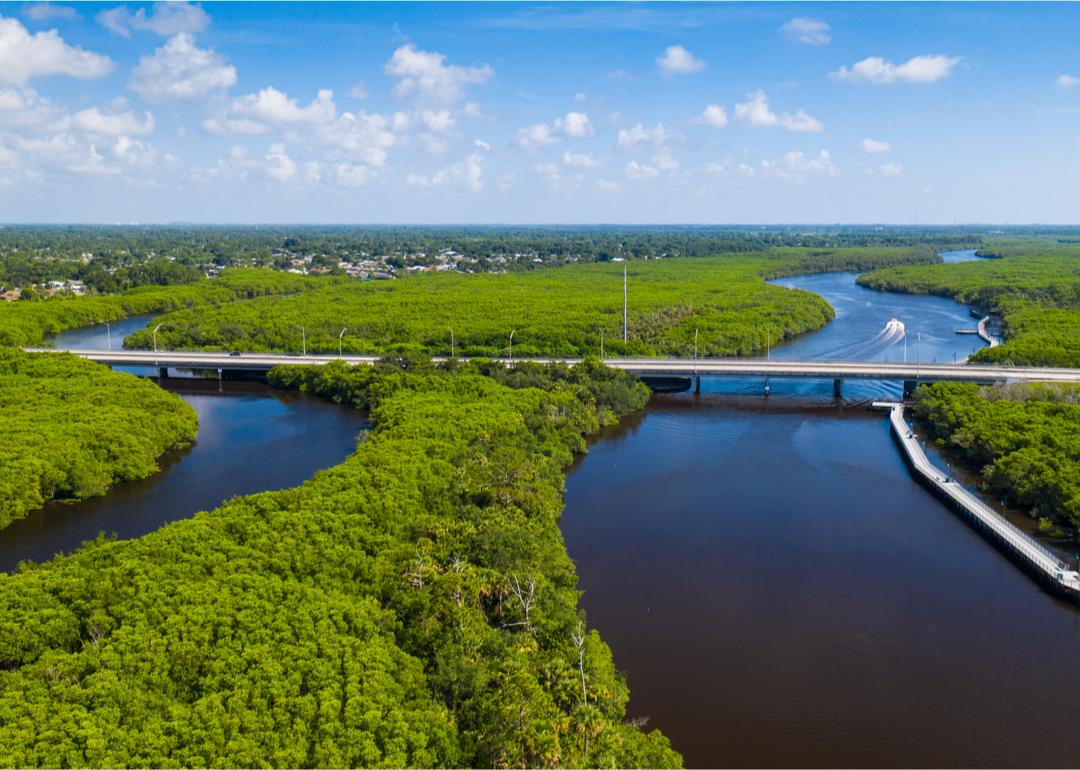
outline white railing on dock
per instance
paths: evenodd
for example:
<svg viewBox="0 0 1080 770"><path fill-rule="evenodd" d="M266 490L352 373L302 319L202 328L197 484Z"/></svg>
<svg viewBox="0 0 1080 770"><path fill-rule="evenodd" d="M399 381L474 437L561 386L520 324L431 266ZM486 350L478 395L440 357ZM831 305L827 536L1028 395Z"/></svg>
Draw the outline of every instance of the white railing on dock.
<svg viewBox="0 0 1080 770"><path fill-rule="evenodd" d="M987 528L1001 541L1046 575L1048 579L1069 592L1080 592L1080 573L1071 569L1062 558L1008 521L957 482L937 468L928 458L903 416L903 404L892 404L890 411L891 427L914 470Z"/></svg>

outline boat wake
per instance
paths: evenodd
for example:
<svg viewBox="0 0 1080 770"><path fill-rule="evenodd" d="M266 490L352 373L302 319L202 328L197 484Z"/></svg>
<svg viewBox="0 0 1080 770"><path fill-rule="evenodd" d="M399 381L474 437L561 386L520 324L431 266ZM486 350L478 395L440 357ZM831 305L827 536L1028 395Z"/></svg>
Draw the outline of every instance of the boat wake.
<svg viewBox="0 0 1080 770"><path fill-rule="evenodd" d="M853 360L869 359L878 355L893 345L901 341L906 335L906 329L903 322L895 318L891 318L879 332L871 338L847 344L834 349L817 354L814 358Z"/></svg>

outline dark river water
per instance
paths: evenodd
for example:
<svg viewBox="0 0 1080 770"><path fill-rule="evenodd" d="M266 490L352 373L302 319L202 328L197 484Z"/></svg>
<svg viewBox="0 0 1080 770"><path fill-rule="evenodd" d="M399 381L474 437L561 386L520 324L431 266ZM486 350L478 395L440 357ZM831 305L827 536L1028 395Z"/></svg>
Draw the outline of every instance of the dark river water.
<svg viewBox="0 0 1080 770"><path fill-rule="evenodd" d="M646 410L599 437L569 475L562 530L577 566L589 619L613 648L617 666L628 673L631 714L666 732L689 766L920 766L1076 766L1080 752L1080 612L1046 593L914 481L891 440L885 415L833 400L831 382L774 382L770 398L759 395L762 382L705 379L702 395L655 396ZM773 351L773 356L832 357L862 345L895 316L907 326L909 361L917 355L910 337L921 331L923 361L967 356L982 344L953 330L975 326L965 309L945 299L877 294L856 286L851 275L833 274L783 280L781 284L816 290L837 309L837 320L821 331ZM897 395L880 383L852 383L844 394L856 398ZM864 347L866 357L903 356L902 342Z"/></svg>
<svg viewBox="0 0 1080 770"><path fill-rule="evenodd" d="M162 459L163 471L144 480L116 485L104 496L72 504L55 502L0 530L0 570L9 571L21 560L44 561L61 551L70 551L102 532L128 538L148 533L164 524L216 506L234 496L294 486L311 477L318 470L338 464L353 451L357 434L366 424L362 413L303 394L277 391L256 384L224 383L224 392L219 392L217 380L166 379L166 387L182 396L198 413L199 430L195 446ZM106 328L98 327L62 333L52 343L68 349L107 348ZM143 316L112 324L112 346L120 348L123 335L145 326L150 318Z"/></svg>

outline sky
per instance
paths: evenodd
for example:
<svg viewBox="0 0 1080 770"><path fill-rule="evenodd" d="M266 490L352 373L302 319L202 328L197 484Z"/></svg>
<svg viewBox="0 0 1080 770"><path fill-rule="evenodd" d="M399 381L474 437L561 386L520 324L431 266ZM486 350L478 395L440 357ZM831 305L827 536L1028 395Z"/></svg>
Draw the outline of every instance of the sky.
<svg viewBox="0 0 1080 770"><path fill-rule="evenodd" d="M1080 205L1080 4L593 3L10 3L0 2L0 221L44 223L627 223L773 224L780 223L1079 223Z"/></svg>

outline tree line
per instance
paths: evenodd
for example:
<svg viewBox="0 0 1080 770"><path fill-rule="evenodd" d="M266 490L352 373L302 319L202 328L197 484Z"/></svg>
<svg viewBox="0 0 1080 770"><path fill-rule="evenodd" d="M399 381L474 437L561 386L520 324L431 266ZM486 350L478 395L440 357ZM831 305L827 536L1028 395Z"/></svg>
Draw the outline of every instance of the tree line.
<svg viewBox="0 0 1080 770"><path fill-rule="evenodd" d="M159 457L169 450L185 446L196 439L197 415L183 400L148 381L112 370L68 354L32 354L0 347L0 424L3 437L0 441L0 528L53 500L75 500L100 495L117 482L145 478L158 470Z"/></svg>
<svg viewBox="0 0 1080 770"><path fill-rule="evenodd" d="M590 432L645 403L648 391L629 376L590 362L574 368L529 366L510 374L481 363L440 368L407 350L374 367L289 368L272 371L274 385L301 389L371 410L372 429L348 460L293 489L235 498L217 509L126 542L98 541L71 555L0 578L0 765L105 766L581 766L676 767L682 762L665 737L626 717L627 689L607 647L579 609L576 576L559 531L564 469Z"/></svg>

